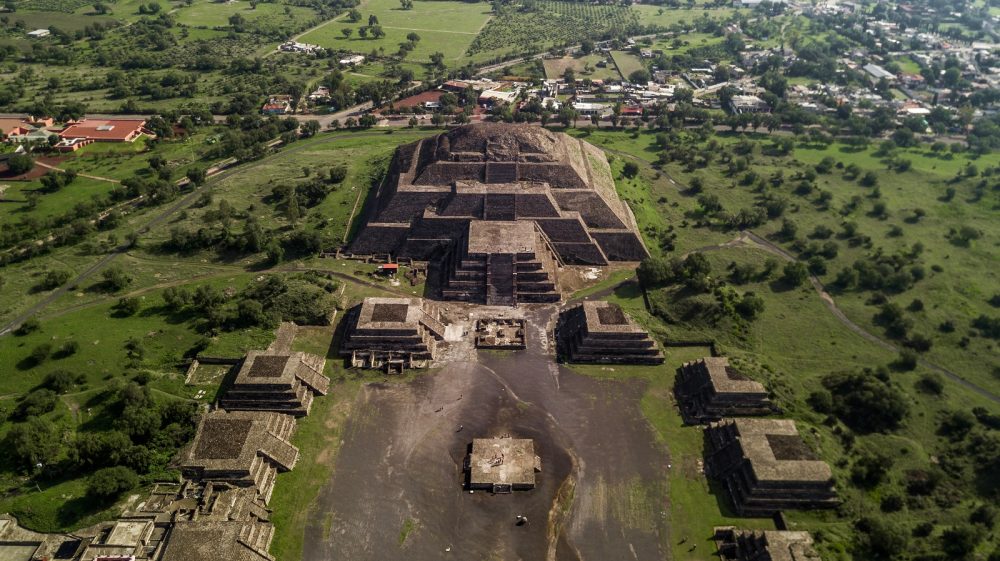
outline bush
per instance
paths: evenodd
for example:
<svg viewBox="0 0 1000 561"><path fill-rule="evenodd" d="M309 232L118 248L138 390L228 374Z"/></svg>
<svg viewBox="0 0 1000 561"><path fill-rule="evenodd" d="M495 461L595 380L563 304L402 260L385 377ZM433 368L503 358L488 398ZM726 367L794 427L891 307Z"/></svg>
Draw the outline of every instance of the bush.
<svg viewBox="0 0 1000 561"><path fill-rule="evenodd" d="M132 278L119 266L115 266L104 270L101 274L104 282L104 285L108 291L115 292L122 290L132 282Z"/></svg>
<svg viewBox="0 0 1000 561"><path fill-rule="evenodd" d="M759 316L764 310L764 299L752 292L747 292L742 297L735 305L736 312L742 317L747 320L752 320Z"/></svg>
<svg viewBox="0 0 1000 561"><path fill-rule="evenodd" d="M30 317L23 322L14 331L15 335L22 336L27 335L40 329L40 323L38 319L34 317Z"/></svg>
<svg viewBox="0 0 1000 561"><path fill-rule="evenodd" d="M786 263L783 269L783 273L781 278L782 282L791 287L797 287L803 284L808 279L809 273L806 265L797 261Z"/></svg>
<svg viewBox="0 0 1000 561"><path fill-rule="evenodd" d="M883 518L863 517L856 524L856 545L858 549L866 554L859 557L880 560L894 559L900 552L905 550L909 541L903 528Z"/></svg>
<svg viewBox="0 0 1000 561"><path fill-rule="evenodd" d="M623 176L627 178L633 178L637 176L639 172L639 166L634 162L629 161L624 164L622 172Z"/></svg>
<svg viewBox="0 0 1000 561"><path fill-rule="evenodd" d="M52 290L61 286L67 282L71 278L71 274L69 271L61 270L51 270L53 271L48 271L39 284L39 288L43 290Z"/></svg>
<svg viewBox="0 0 1000 561"><path fill-rule="evenodd" d="M925 374L916 384L917 389L922 392L934 395L943 395L944 383L943 379L940 375L931 373L932 374Z"/></svg>
<svg viewBox="0 0 1000 561"><path fill-rule="evenodd" d="M880 503L880 511L888 513L897 512L903 509L904 504L904 500L902 496L897 494L891 494L883 497Z"/></svg>
<svg viewBox="0 0 1000 561"><path fill-rule="evenodd" d="M117 303L114 308L116 314L123 317L127 317L135 315L139 310L141 306L140 299L133 297L122 297Z"/></svg>
<svg viewBox="0 0 1000 561"><path fill-rule="evenodd" d="M53 411L56 407L58 400L56 393L49 389L36 389L23 396L14 411L14 418L19 419L26 419L30 417L37 417Z"/></svg>
<svg viewBox="0 0 1000 561"><path fill-rule="evenodd" d="M884 373L874 373L867 370L863 372L844 372L832 374L823 378L822 383L832 395L833 412L848 426L859 432L885 432L897 428L909 412L909 405L902 393L890 386Z"/></svg>
<svg viewBox="0 0 1000 561"><path fill-rule="evenodd" d="M61 445L62 439L59 431L55 425L50 421L36 417L31 417L24 423L17 424L10 429L5 440L6 448L12 455L16 463L23 468L35 469L38 464L46 465L55 460L62 451Z"/></svg>
<svg viewBox="0 0 1000 561"><path fill-rule="evenodd" d="M42 382L42 386L51 390L57 394L65 393L75 385L82 384L85 380L84 374L74 374L66 370L61 369L52 371L46 375Z"/></svg>
<svg viewBox="0 0 1000 561"><path fill-rule="evenodd" d="M139 479L136 473L129 468L122 466L116 466L98 470L92 474L87 484L87 495L93 498L104 501L114 500L123 493L137 487L139 483Z"/></svg>
<svg viewBox="0 0 1000 561"><path fill-rule="evenodd" d="M941 538L943 551L952 558L957 559L968 559L968 557L976 548L982 539L982 531L978 528L970 524L964 524L947 529L943 532Z"/></svg>
<svg viewBox="0 0 1000 561"><path fill-rule="evenodd" d="M8 161L9 172L15 175L19 175L24 174L32 170L35 164L34 160L28 154L14 154Z"/></svg>

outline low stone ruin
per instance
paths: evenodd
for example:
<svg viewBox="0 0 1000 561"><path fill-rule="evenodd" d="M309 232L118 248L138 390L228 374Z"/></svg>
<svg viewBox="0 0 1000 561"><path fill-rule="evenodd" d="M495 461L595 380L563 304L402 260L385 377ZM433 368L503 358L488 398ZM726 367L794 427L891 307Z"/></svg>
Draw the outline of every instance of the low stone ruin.
<svg viewBox="0 0 1000 561"><path fill-rule="evenodd" d="M528 490L535 488L535 474L541 472L541 459L535 454L533 440L529 439L518 439L507 437L474 439L471 448L466 467L468 475L468 488L475 490L486 490L496 493L507 493L517 490Z"/></svg>
<svg viewBox="0 0 1000 561"><path fill-rule="evenodd" d="M407 368L427 368L436 356L438 346L444 339L445 327L439 319L439 312L434 304L419 298L396 298L370 297L364 299L363 303L352 310L346 320L346 330L340 348L340 354L350 359L352 367L384 369L397 372Z"/></svg>
<svg viewBox="0 0 1000 561"><path fill-rule="evenodd" d="M801 438L793 421L784 419L738 418L713 423L705 428L706 442L705 473L722 482L730 495L735 511L743 516L770 516L784 509L809 509L832 508L839 504L830 467L827 463L819 459Z"/></svg>
<svg viewBox="0 0 1000 561"><path fill-rule="evenodd" d="M814 541L810 533L803 531L763 531L740 529L732 527L720 527L715 529L715 540L721 561L820 561L820 557L813 546Z"/></svg>
<svg viewBox="0 0 1000 561"><path fill-rule="evenodd" d="M675 392L683 416L687 423L693 424L717 421L725 417L759 416L772 414L777 410L763 385L747 377L731 365L726 357L707 357L698 360L685 363L678 369L675 387Z"/></svg>
<svg viewBox="0 0 1000 561"><path fill-rule="evenodd" d="M664 362L663 354L653 339L615 304L602 301L586 301L560 314L556 330L556 337L559 347L559 354L564 360L575 363L659 365Z"/></svg>
<svg viewBox="0 0 1000 561"><path fill-rule="evenodd" d="M476 348L483 349L510 350L526 349L525 319L489 318L476 320L475 343Z"/></svg>
<svg viewBox="0 0 1000 561"><path fill-rule="evenodd" d="M266 351L250 351L246 356L232 385L221 400L221 406L228 410L267 411L283 413L300 417L307 415L315 396L327 394L330 380L322 373L326 359L315 355L299 352L287 354L271 354Z"/></svg>

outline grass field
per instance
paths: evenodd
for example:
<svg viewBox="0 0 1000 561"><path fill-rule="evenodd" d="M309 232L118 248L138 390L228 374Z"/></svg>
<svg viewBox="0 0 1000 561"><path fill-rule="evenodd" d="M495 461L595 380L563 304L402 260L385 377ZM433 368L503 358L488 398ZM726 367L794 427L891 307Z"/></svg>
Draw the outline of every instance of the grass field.
<svg viewBox="0 0 1000 561"><path fill-rule="evenodd" d="M724 19L739 11L731 8L707 9L689 9L685 8L675 9L649 4L636 4L630 8L637 13L641 25L655 25L666 27L676 24L690 24L696 19L705 15L713 19Z"/></svg>
<svg viewBox="0 0 1000 561"><path fill-rule="evenodd" d="M239 13L249 22L270 20L274 18L300 20L307 20L315 15L311 9L279 3L258 3L254 9L248 1L242 0L221 3L208 0L204 0L189 6L184 6L177 9L176 16L178 23L194 27L229 27L229 17Z"/></svg>
<svg viewBox="0 0 1000 561"><path fill-rule="evenodd" d="M397 0L367 0L358 7L362 14L362 20L356 23L349 23L342 19L326 25L299 38L302 42L318 44L324 47L367 54L374 50L383 50L387 55L396 52L400 43L407 42L406 36L411 32L417 33L421 38L416 47L407 58L415 61L428 62L433 52L443 52L447 61L456 61L462 58L474 37L490 17L489 7L485 4L453 1L416 1L412 10L403 10ZM369 15L375 15L386 34L382 39L360 38L357 28L367 25ZM350 38L345 38L341 30L346 28L352 29L353 33Z"/></svg>
<svg viewBox="0 0 1000 561"><path fill-rule="evenodd" d="M623 51L612 51L611 55L621 75L626 79L635 71L646 69L639 57L633 54Z"/></svg>
<svg viewBox="0 0 1000 561"><path fill-rule="evenodd" d="M546 78L553 79L562 77L567 68L572 68L578 80L588 78L592 79L615 80L622 79L608 56L596 54L579 56L566 56L559 58L547 58L543 60ZM606 67L601 68L597 65L602 61L607 61Z"/></svg>

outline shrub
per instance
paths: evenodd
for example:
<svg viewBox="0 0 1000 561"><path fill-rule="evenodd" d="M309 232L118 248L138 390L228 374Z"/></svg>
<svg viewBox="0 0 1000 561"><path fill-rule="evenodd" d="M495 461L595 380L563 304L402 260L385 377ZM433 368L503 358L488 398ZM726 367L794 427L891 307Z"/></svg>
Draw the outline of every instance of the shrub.
<svg viewBox="0 0 1000 561"><path fill-rule="evenodd" d="M909 405L903 395L889 384L885 373L874 373L867 370L862 372L844 372L831 374L823 378L822 383L832 395L833 412L847 425L858 432L885 432L897 428L909 412Z"/></svg>
<svg viewBox="0 0 1000 561"><path fill-rule="evenodd" d="M863 555L859 558L883 560L894 559L900 551L904 551L909 541L904 529L896 524L884 518L863 517L856 524L856 547L867 555Z"/></svg>
<svg viewBox="0 0 1000 561"><path fill-rule="evenodd" d="M32 170L35 164L34 160L28 154L14 154L8 161L8 167L11 174L16 175L24 174Z"/></svg>
<svg viewBox="0 0 1000 561"><path fill-rule="evenodd" d="M88 496L104 501L114 500L123 493L137 487L139 483L139 478L133 470L123 466L116 466L98 470L92 474L87 484L87 492Z"/></svg>
<svg viewBox="0 0 1000 561"><path fill-rule="evenodd" d="M133 316L138 312L141 306L140 299L133 297L122 297L114 307L116 314L123 317Z"/></svg>
<svg viewBox="0 0 1000 561"><path fill-rule="evenodd" d="M16 335L21 336L27 335L40 329L40 323L37 318L31 317L22 322L14 332Z"/></svg>
<svg viewBox="0 0 1000 561"><path fill-rule="evenodd" d="M923 375L916 384L917 389L925 393L936 395L942 395L944 388L944 383L943 379L940 375L931 373Z"/></svg>
<svg viewBox="0 0 1000 561"><path fill-rule="evenodd" d="M36 389L23 396L14 411L14 417L17 419L26 419L30 417L35 417L43 415L52 411L56 408L58 398L55 392L49 389Z"/></svg>
<svg viewBox="0 0 1000 561"><path fill-rule="evenodd" d="M115 266L104 270L101 274L105 286L108 291L115 292L122 290L132 282L132 278L119 266Z"/></svg>
<svg viewBox="0 0 1000 561"><path fill-rule="evenodd" d="M71 278L71 274L69 271L61 270L51 270L46 273L39 285L42 290L52 290L64 284Z"/></svg>
<svg viewBox="0 0 1000 561"><path fill-rule="evenodd" d="M943 551L952 558L957 559L968 559L968 557L976 548L982 539L982 531L973 525L969 524L963 524L948 529L943 532L941 538Z"/></svg>
<svg viewBox="0 0 1000 561"><path fill-rule="evenodd" d="M5 440L6 448L12 455L16 463L24 468L35 469L38 464L48 464L57 458L61 451L61 436L56 426L50 421L36 417L32 417L25 422L17 424L10 429Z"/></svg>
<svg viewBox="0 0 1000 561"><path fill-rule="evenodd" d="M637 176L639 172L639 166L634 162L629 161L624 164L622 172L623 176L627 178L633 178Z"/></svg>
<svg viewBox="0 0 1000 561"><path fill-rule="evenodd" d="M809 276L809 273L806 265L800 262L794 261L786 264L783 269L781 280L786 284L793 287L797 287L803 284Z"/></svg>
<svg viewBox="0 0 1000 561"><path fill-rule="evenodd" d="M897 512L903 509L904 504L904 500L902 496L898 494L891 494L883 497L880 503L880 511L888 513Z"/></svg>
<svg viewBox="0 0 1000 561"><path fill-rule="evenodd" d="M85 376L81 374L74 374L66 370L59 369L48 373L43 380L41 385L45 388L47 388L58 394L64 393L77 384L82 384L85 380Z"/></svg>

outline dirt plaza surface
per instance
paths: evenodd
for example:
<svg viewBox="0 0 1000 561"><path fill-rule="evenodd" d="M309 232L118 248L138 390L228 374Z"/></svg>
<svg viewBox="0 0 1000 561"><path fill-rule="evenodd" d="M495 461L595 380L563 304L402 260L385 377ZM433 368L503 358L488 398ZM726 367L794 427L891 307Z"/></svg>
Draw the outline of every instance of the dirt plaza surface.
<svg viewBox="0 0 1000 561"><path fill-rule="evenodd" d="M305 560L553 559L560 560L663 559L667 540L667 453L640 412L643 382L601 380L581 375L557 364L547 338L555 319L555 306L537 306L527 311L528 350L511 352L480 351L474 360L455 361L406 383L370 384L363 389L347 426L334 473L317 498L306 529ZM542 458L535 489L506 494L466 491L463 467L472 439L505 436L534 440L534 453ZM527 516L528 525L515 525L517 515Z"/></svg>

